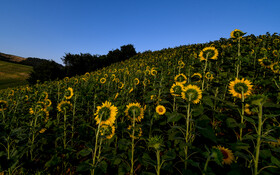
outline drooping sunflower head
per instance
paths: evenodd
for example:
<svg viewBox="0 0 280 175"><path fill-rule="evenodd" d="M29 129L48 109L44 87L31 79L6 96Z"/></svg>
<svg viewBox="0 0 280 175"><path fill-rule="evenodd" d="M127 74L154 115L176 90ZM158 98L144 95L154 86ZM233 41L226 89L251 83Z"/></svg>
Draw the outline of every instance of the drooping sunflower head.
<svg viewBox="0 0 280 175"><path fill-rule="evenodd" d="M8 102L4 100L0 100L0 112L6 110L7 110L8 104Z"/></svg>
<svg viewBox="0 0 280 175"><path fill-rule="evenodd" d="M47 99L43 102L45 102L46 107L50 107L52 103L50 99Z"/></svg>
<svg viewBox="0 0 280 175"><path fill-rule="evenodd" d="M195 73L191 76L191 80L194 82L200 82L202 77L203 76L199 73Z"/></svg>
<svg viewBox="0 0 280 175"><path fill-rule="evenodd" d="M180 73L181 74L176 75L174 79L175 82L178 83L185 84L187 82L187 78L184 74Z"/></svg>
<svg viewBox="0 0 280 175"><path fill-rule="evenodd" d="M202 98L202 92L200 88L198 86L189 84L189 85L185 87L183 92L182 93L182 98L187 101L190 102L194 103L195 104L199 103L199 102Z"/></svg>
<svg viewBox="0 0 280 175"><path fill-rule="evenodd" d="M95 118L97 126L100 123L100 125L104 125L102 124L109 125L113 125L115 122L116 116L118 112L118 111L117 107L111 104L111 102L105 101L102 105L97 107L97 110L94 115L96 115L97 116ZM101 121L101 123L99 122Z"/></svg>
<svg viewBox="0 0 280 175"><path fill-rule="evenodd" d="M261 66L265 67L266 68L271 68L272 64L273 64L272 60L271 60L266 57L259 59L258 60Z"/></svg>
<svg viewBox="0 0 280 175"><path fill-rule="evenodd" d="M181 59L179 62L178 60L178 66L180 69L184 68L185 64Z"/></svg>
<svg viewBox="0 0 280 175"><path fill-rule="evenodd" d="M141 106L140 103L128 103L130 104L126 105L126 108L125 113L128 118L133 122L133 119L134 117L136 122L140 122L144 117L144 110Z"/></svg>
<svg viewBox="0 0 280 175"><path fill-rule="evenodd" d="M133 81L134 85L138 85L140 82L138 78L135 78Z"/></svg>
<svg viewBox="0 0 280 175"><path fill-rule="evenodd" d="M157 74L157 70L153 67L150 71L151 75L156 76Z"/></svg>
<svg viewBox="0 0 280 175"><path fill-rule="evenodd" d="M180 96L184 88L184 85L181 83L175 82L172 86L170 90L171 95L176 96Z"/></svg>
<svg viewBox="0 0 280 175"><path fill-rule="evenodd" d="M216 60L218 56L218 50L214 47L205 47L200 53L199 55L200 59L200 61L202 61L207 59L211 59Z"/></svg>
<svg viewBox="0 0 280 175"><path fill-rule="evenodd" d="M245 78L239 79L236 78L235 80L230 82L229 87L229 91L232 95L234 97L240 98L241 100L242 96L242 92L244 94L244 98L248 97L247 96L251 95L252 91L252 87L254 86L250 84L252 83L248 80L243 79Z"/></svg>
<svg viewBox="0 0 280 175"><path fill-rule="evenodd" d="M69 87L67 87L69 88L65 90L65 96L64 94L65 99L69 100L70 99L71 99L74 94L73 92L73 88Z"/></svg>
<svg viewBox="0 0 280 175"><path fill-rule="evenodd" d="M277 50L273 50L272 54L276 57L280 55L279 54Z"/></svg>
<svg viewBox="0 0 280 175"><path fill-rule="evenodd" d="M270 67L273 72L277 74L280 74L280 62L276 62L272 64L271 67Z"/></svg>
<svg viewBox="0 0 280 175"><path fill-rule="evenodd" d="M215 78L214 77L212 73L211 72L207 72L205 75L205 78L209 81L213 81L211 80Z"/></svg>
<svg viewBox="0 0 280 175"><path fill-rule="evenodd" d="M124 85L124 83L120 82L119 81L118 87L119 89L123 89Z"/></svg>
<svg viewBox="0 0 280 175"><path fill-rule="evenodd" d="M230 165L234 160L235 159L233 154L232 151L226 148L221 146L217 146L216 148L220 150L220 151L223 155L223 159L222 164L225 164Z"/></svg>
<svg viewBox="0 0 280 175"><path fill-rule="evenodd" d="M127 129L131 138L138 139L142 136L142 128L138 125L137 124L134 128L134 132L135 132L133 136L132 129L133 129L132 125L129 125L129 127Z"/></svg>
<svg viewBox="0 0 280 175"><path fill-rule="evenodd" d="M164 115L166 111L166 108L162 105L158 105L156 108L156 113L158 113L160 115Z"/></svg>
<svg viewBox="0 0 280 175"><path fill-rule="evenodd" d="M105 79L104 77L100 79L100 83L104 84L106 81L106 77Z"/></svg>
<svg viewBox="0 0 280 175"><path fill-rule="evenodd" d="M100 135L105 138L108 139L110 139L114 136L115 132L115 126L113 125L109 125L103 124L102 126L101 124L100 131Z"/></svg>
<svg viewBox="0 0 280 175"><path fill-rule="evenodd" d="M236 29L232 31L230 35L232 39L233 38L237 38L237 39L242 37L242 36L246 34L247 33L245 33L238 29Z"/></svg>
<svg viewBox="0 0 280 175"><path fill-rule="evenodd" d="M72 108L72 104L68 101L62 101L58 104L57 108L59 112L64 113L67 111L70 111Z"/></svg>
<svg viewBox="0 0 280 175"><path fill-rule="evenodd" d="M45 91L44 91L40 94L40 98L44 100L48 99L48 93Z"/></svg>

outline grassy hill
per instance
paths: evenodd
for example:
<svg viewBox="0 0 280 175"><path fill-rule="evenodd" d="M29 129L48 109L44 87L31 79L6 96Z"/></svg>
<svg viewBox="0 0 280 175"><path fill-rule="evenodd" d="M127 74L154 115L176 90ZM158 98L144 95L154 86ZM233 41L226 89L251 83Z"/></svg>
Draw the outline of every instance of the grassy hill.
<svg viewBox="0 0 280 175"><path fill-rule="evenodd" d="M5 88L18 86L27 84L26 78L27 79L29 75L33 68L30 66L22 65L4 61L0 61L0 89L4 89Z"/></svg>
<svg viewBox="0 0 280 175"><path fill-rule="evenodd" d="M24 60L25 60L27 59L19 56L18 56L2 53L0 52L0 60L4 61L15 62L20 62Z"/></svg>
<svg viewBox="0 0 280 175"><path fill-rule="evenodd" d="M29 86L0 90L0 143L5 146L0 146L0 171L10 172L16 174L129 174L214 174L218 175L231 174L277 174L280 170L280 75L280 38L279 34L255 36L253 35L240 37L241 32L235 30L229 39L224 38L209 43L188 45L153 52L149 51L139 54L128 60L117 63L97 71L74 77L67 77L62 80Z"/></svg>

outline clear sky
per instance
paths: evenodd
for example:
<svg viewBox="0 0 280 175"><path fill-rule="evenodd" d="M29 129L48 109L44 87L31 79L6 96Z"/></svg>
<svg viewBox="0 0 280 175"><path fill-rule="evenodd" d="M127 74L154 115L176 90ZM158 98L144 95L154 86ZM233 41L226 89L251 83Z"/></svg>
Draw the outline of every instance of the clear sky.
<svg viewBox="0 0 280 175"><path fill-rule="evenodd" d="M275 32L280 33L280 0L0 0L0 52L25 57L34 57L47 59L51 59L62 64L61 58L67 53L74 53L106 54L111 50L119 48L123 45L133 44L137 52L160 50L164 48L170 48L182 45L198 43L203 43L230 37L230 32L235 29L239 29L248 34L260 35L270 31L271 35Z"/></svg>

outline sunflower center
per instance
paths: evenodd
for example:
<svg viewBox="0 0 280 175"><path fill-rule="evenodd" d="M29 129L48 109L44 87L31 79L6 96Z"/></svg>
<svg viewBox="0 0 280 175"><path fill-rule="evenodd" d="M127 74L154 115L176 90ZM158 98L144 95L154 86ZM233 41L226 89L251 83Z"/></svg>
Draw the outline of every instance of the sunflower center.
<svg viewBox="0 0 280 175"><path fill-rule="evenodd" d="M177 94L181 94L182 88L179 86L175 86L173 89L176 95Z"/></svg>
<svg viewBox="0 0 280 175"><path fill-rule="evenodd" d="M272 62L268 59L263 59L263 63L265 66L269 66Z"/></svg>
<svg viewBox="0 0 280 175"><path fill-rule="evenodd" d="M192 101L197 99L198 97L198 92L194 89L189 89L185 92L186 94L186 98L187 96L189 100Z"/></svg>
<svg viewBox="0 0 280 175"><path fill-rule="evenodd" d="M211 58L210 59L215 55L214 50L208 49L209 50L205 50L203 54L204 58L209 58L207 59Z"/></svg>
<svg viewBox="0 0 280 175"><path fill-rule="evenodd" d="M220 150L223 155L223 159L227 159L228 157L228 153L226 151L222 150Z"/></svg>
<svg viewBox="0 0 280 175"><path fill-rule="evenodd" d="M165 111L161 108L158 109L159 112L162 112Z"/></svg>

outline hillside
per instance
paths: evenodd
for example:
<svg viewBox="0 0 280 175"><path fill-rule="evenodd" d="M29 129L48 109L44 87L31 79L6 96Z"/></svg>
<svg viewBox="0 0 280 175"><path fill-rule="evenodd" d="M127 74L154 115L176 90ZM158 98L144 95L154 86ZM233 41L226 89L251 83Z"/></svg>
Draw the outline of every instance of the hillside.
<svg viewBox="0 0 280 175"><path fill-rule="evenodd" d="M24 60L26 60L26 58L21 57L13 55L2 53L0 51L0 60L4 61L15 62L20 62Z"/></svg>
<svg viewBox="0 0 280 175"><path fill-rule="evenodd" d="M279 118L280 110L280 36L276 33L257 36L252 35L244 36L240 30L233 30L229 39L222 38L209 43L188 45L153 52L149 51L137 55L128 60L116 63L94 72L89 72L81 76L66 77L62 80L4 90L0 90L0 125L0 141L4 146L0 148L0 170L17 174L133 174L213 174L217 175L232 174L277 174L280 170L280 122ZM11 155L5 144L13 149Z"/></svg>
<svg viewBox="0 0 280 175"><path fill-rule="evenodd" d="M18 86L27 84L26 78L27 79L29 75L33 68L31 66L27 66L4 61L0 61L0 89L4 89L5 88Z"/></svg>

